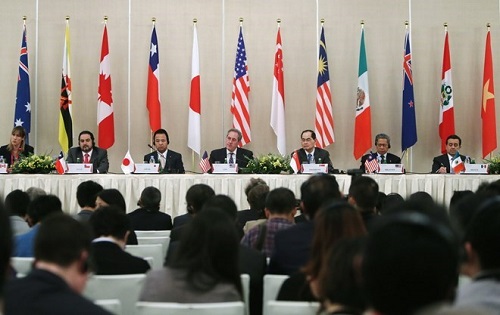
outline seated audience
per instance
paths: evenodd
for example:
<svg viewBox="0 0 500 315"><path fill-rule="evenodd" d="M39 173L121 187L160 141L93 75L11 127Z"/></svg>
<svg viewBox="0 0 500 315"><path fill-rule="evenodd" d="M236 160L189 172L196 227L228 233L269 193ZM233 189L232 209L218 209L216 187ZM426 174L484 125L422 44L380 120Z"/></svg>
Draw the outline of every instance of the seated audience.
<svg viewBox="0 0 500 315"><path fill-rule="evenodd" d="M62 213L62 207L60 199L53 195L45 195L37 198L28 205L28 214L32 223L34 224L30 230L26 233L15 236L15 246L13 255L16 257L34 257L34 241L40 227L45 220L52 215L58 213Z"/></svg>
<svg viewBox="0 0 500 315"><path fill-rule="evenodd" d="M130 223L128 217L119 209L115 206L105 206L96 210L90 218L89 222L94 234L95 239L92 242L92 247L91 259L96 274L101 275L126 274L135 274L147 272L150 268L149 264L143 259L132 255L124 251L130 228Z"/></svg>
<svg viewBox="0 0 500 315"><path fill-rule="evenodd" d="M10 264L10 259L12 251L12 237L10 224L9 219L5 210L2 202L0 200L0 314L4 314L3 304L4 298L4 285L7 283L8 275L11 269Z"/></svg>
<svg viewBox="0 0 500 315"><path fill-rule="evenodd" d="M295 196L293 192L287 188L281 187L270 191L266 199L265 206L265 210L267 221L254 227L245 234L241 240L241 244L246 246L263 252L268 257L270 257L274 246L274 237L277 232L288 228L294 225L294 216L296 212L295 203Z"/></svg>
<svg viewBox="0 0 500 315"><path fill-rule="evenodd" d="M246 233L253 227L266 221L265 210L264 212L265 205L265 201L270 190L269 186L265 185L258 185L251 189L248 195L247 199L250 205L251 209L242 211L253 211L255 219L247 220L242 227L244 233Z"/></svg>
<svg viewBox="0 0 500 315"><path fill-rule="evenodd" d="M172 230L172 223L171 216L168 214L160 211L161 194L160 190L152 186L148 186L142 192L137 205L141 207L126 215L130 219L132 230Z"/></svg>
<svg viewBox="0 0 500 315"><path fill-rule="evenodd" d="M83 224L64 214L58 214L46 219L40 227L35 243L35 257L34 268L26 277L17 279L8 283L5 293L5 315L22 315L41 314L62 315L88 315L111 314L80 295L85 287L88 276L88 261L91 238L90 231L83 226Z"/></svg>
<svg viewBox="0 0 500 315"><path fill-rule="evenodd" d="M17 189L11 192L6 196L5 201L5 208L9 215L13 235L23 234L29 231L30 227L27 222L27 208L30 201L27 193L21 190Z"/></svg>
<svg viewBox="0 0 500 315"><path fill-rule="evenodd" d="M243 229L247 221L251 221L261 219L265 219L264 212L265 195L262 197L263 194L253 194L252 199L250 193L255 187L263 185L261 190L262 192L266 190L267 187L267 192L269 192L269 187L265 181L260 178L251 178L244 191L247 198L247 202L249 203L250 209L242 210L238 211L238 224L242 230Z"/></svg>
<svg viewBox="0 0 500 315"><path fill-rule="evenodd" d="M97 194L95 203L97 208L105 206L115 206L121 210L125 215L127 211L126 208L126 203L124 198L122 194L116 189L104 189ZM137 245L138 243L136 234L134 230L130 228L129 233L127 240L127 245Z"/></svg>
<svg viewBox="0 0 500 315"><path fill-rule="evenodd" d="M377 182L373 178L366 176L361 176L353 179L349 188L348 202L354 206L360 213L367 229L369 231L374 222L376 221L379 216L376 212L376 207L378 199L379 189Z"/></svg>
<svg viewBox="0 0 500 315"><path fill-rule="evenodd" d="M27 189L26 192L29 196L29 200L32 201L38 197L47 194L45 191L46 190L40 189L42 188L32 186Z"/></svg>
<svg viewBox="0 0 500 315"><path fill-rule="evenodd" d="M384 199L379 213L380 215L384 215L389 212L390 212L394 209L399 209L402 204L404 204L405 200L404 199L400 194L396 193L389 193Z"/></svg>
<svg viewBox="0 0 500 315"><path fill-rule="evenodd" d="M77 190L77 200L78 204L81 209L76 216L77 219L81 221L88 221L90 217L93 213L96 208L96 200L97 194L103 190L103 187L98 183L91 180L82 182L78 185Z"/></svg>
<svg viewBox="0 0 500 315"><path fill-rule="evenodd" d="M238 268L238 238L234 223L229 216L220 210L211 208L204 210L197 214L187 226L171 265L159 270L154 270L147 273L146 279L140 295L139 301L160 302L195 303L242 301L242 291L240 275Z"/></svg>
<svg viewBox="0 0 500 315"><path fill-rule="evenodd" d="M309 281L317 279L323 264L338 241L347 238L356 238L366 235L366 229L360 214L352 205L342 201L334 201L323 206L315 216L315 225L310 258L306 265L298 272L291 275L283 284L277 296L277 300L300 301L313 301L315 299L310 290Z"/></svg>

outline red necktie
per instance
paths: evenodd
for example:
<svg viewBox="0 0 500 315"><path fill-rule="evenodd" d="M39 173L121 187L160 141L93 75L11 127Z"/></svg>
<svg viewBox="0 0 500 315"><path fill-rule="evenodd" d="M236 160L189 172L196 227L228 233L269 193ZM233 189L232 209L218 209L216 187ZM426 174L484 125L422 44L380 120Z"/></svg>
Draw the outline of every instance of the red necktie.
<svg viewBox="0 0 500 315"><path fill-rule="evenodd" d="M87 152L84 156L84 163L89 163L90 162L89 159L89 155Z"/></svg>

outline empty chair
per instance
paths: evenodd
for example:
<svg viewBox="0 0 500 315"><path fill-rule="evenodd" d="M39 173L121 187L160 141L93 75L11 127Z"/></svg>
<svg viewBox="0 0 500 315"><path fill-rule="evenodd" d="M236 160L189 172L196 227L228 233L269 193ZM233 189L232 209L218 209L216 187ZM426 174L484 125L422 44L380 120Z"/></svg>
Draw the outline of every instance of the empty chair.
<svg viewBox="0 0 500 315"><path fill-rule="evenodd" d="M249 297L250 291L249 293L250 287L250 275L248 274L241 274L240 276L242 284L243 298L243 300L245 304L245 314L248 315L249 315Z"/></svg>
<svg viewBox="0 0 500 315"><path fill-rule="evenodd" d="M116 299L102 299L100 300L95 300L94 303L99 306L115 315L120 315L122 314L121 309L121 304L120 300Z"/></svg>
<svg viewBox="0 0 500 315"><path fill-rule="evenodd" d="M17 272L18 273L26 275L27 274L31 271L33 262L34 261L34 257L11 257L11 262L12 266Z"/></svg>
<svg viewBox="0 0 500 315"><path fill-rule="evenodd" d="M170 237L166 236L157 236L159 237L152 236L148 236L146 237L137 237L138 243L139 245L154 244L160 244L162 245L163 257L165 257L168 250L168 248L170 241Z"/></svg>
<svg viewBox="0 0 500 315"><path fill-rule="evenodd" d="M135 230L137 237L155 237L166 236L170 237L171 230Z"/></svg>
<svg viewBox="0 0 500 315"><path fill-rule="evenodd" d="M163 244L144 244L142 245L128 245L125 247L125 251L135 256L144 258L148 257L152 257L153 259L152 269L161 269L163 265L163 261L165 256L163 254Z"/></svg>
<svg viewBox="0 0 500 315"><path fill-rule="evenodd" d="M150 302L138 302L136 306L137 308L136 315L162 315L166 314L173 315L215 315L213 314L222 315L244 315L244 309L245 307L243 302L231 302L209 303L198 303L190 304L172 303Z"/></svg>
<svg viewBox="0 0 500 315"><path fill-rule="evenodd" d="M277 315L316 315L318 310L320 306L319 302L307 302L285 301L274 301L270 300L272 301L268 301L266 306L268 314Z"/></svg>
<svg viewBox="0 0 500 315"><path fill-rule="evenodd" d="M282 284L289 276L287 275L282 275L266 274L264 277L263 300L263 306L264 308L263 315L273 314L268 312L267 307L267 302L270 301L276 300L277 295Z"/></svg>
<svg viewBox="0 0 500 315"><path fill-rule="evenodd" d="M131 315L135 314L135 304L138 300L139 294L145 279L145 274L133 274L131 275L101 275L99 276L95 275L89 278L84 294L88 298L92 300L109 299L116 299L120 300L122 313L120 314L127 315Z"/></svg>

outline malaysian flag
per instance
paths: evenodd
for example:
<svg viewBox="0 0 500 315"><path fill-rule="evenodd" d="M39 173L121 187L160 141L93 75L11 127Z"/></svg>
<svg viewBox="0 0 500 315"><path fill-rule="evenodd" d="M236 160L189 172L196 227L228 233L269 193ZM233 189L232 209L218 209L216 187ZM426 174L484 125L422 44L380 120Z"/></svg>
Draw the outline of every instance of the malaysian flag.
<svg viewBox="0 0 500 315"><path fill-rule="evenodd" d="M26 25L24 20L21 48L20 53L19 70L17 86L16 101L15 108L14 127L21 126L25 129L26 132L25 143L28 144L29 135L31 128L31 115L30 92L30 80L28 62L28 52L26 36Z"/></svg>
<svg viewBox="0 0 500 315"><path fill-rule="evenodd" d="M373 173L377 171L379 166L376 154L370 154L365 162L365 167L366 173Z"/></svg>
<svg viewBox="0 0 500 315"><path fill-rule="evenodd" d="M233 128L239 129L242 133L242 138L238 146L243 146L251 141L250 115L249 111L248 96L250 88L246 52L241 24L240 26L234 71L234 74L231 105L231 111L233 118Z"/></svg>
<svg viewBox="0 0 500 315"><path fill-rule="evenodd" d="M202 173L206 173L211 170L212 166L211 166L207 152L208 151L205 151L199 164L201 169L204 172Z"/></svg>

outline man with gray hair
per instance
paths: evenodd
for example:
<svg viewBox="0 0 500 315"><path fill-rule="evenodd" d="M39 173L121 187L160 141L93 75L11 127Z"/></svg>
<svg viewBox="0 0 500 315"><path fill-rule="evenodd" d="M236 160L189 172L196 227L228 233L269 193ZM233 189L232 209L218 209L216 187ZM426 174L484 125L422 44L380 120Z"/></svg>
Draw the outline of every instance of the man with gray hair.
<svg viewBox="0 0 500 315"><path fill-rule="evenodd" d="M391 147L390 141L390 137L386 134L382 133L378 133L375 138L375 142L376 152L367 154L362 157L360 169L365 171L365 162L372 156L377 159L380 164L401 164L401 158L393 154L388 152Z"/></svg>
<svg viewBox="0 0 500 315"><path fill-rule="evenodd" d="M233 128L228 130L225 143L226 144L225 148L213 150L210 154L209 160L211 164L218 163L222 163L237 164L240 169L246 167L250 159L253 159L253 152L249 150L237 147L242 138L242 134L240 130Z"/></svg>

